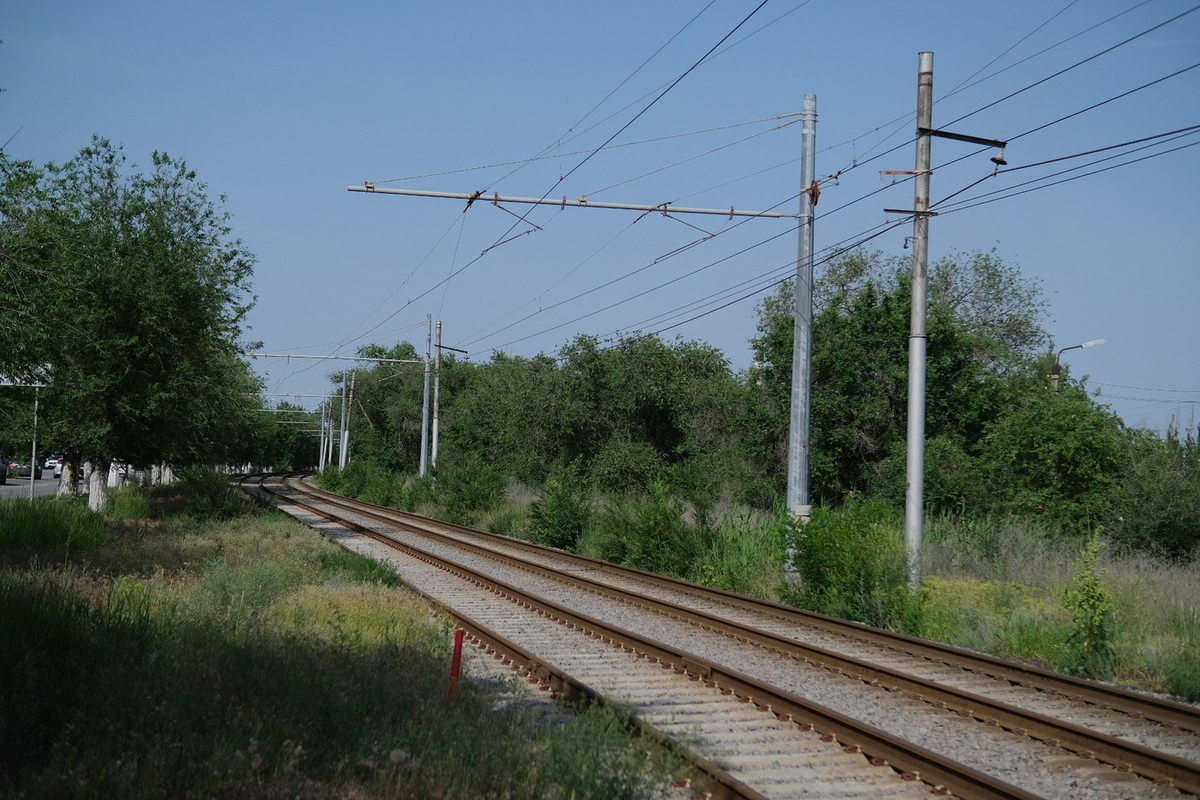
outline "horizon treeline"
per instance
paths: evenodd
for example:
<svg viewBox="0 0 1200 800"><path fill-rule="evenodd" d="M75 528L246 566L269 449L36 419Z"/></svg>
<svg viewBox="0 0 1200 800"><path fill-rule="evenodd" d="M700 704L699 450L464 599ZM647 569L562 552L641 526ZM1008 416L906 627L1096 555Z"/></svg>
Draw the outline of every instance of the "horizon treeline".
<svg viewBox="0 0 1200 800"><path fill-rule="evenodd" d="M736 373L723 353L705 343L634 335L604 345L594 336L578 335L553 356L518 357L497 352L486 364L445 357L441 369L439 449L434 476L442 496L464 486L465 506L485 507L515 483L541 494L550 486L610 496L666 490L702 521L718 506L776 510L785 495L791 382L794 286L788 282L758 305L754 366ZM1102 531L1115 545L1184 560L1193 556L1200 541L1200 443L1195 430L1173 427L1164 434L1128 426L1067 373L1052 385L1053 348L1043 325L1046 305L1039 286L991 252L951 254L930 269L925 499L927 513L960 517L1015 516L1037 520L1068 536ZM813 506L836 508L851 498L880 500L901 507L904 501L910 292L905 259L857 249L831 260L814 282L810 485ZM420 463L423 373L406 365L384 364L353 370L351 454L353 459L399 474L415 474ZM412 343L360 347L362 357L418 359Z"/></svg>

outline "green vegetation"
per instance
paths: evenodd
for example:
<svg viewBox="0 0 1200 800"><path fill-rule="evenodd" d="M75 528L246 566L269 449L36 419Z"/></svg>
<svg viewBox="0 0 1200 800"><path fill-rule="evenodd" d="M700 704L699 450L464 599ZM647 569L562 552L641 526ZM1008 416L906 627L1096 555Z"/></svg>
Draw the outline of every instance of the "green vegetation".
<svg viewBox="0 0 1200 800"><path fill-rule="evenodd" d="M61 560L78 550L96 547L103 539L103 520L77 503L60 502L38 497L34 502L18 501L0 502L0 553L7 555L32 555Z"/></svg>
<svg viewBox="0 0 1200 800"><path fill-rule="evenodd" d="M816 508L809 523L790 525L791 542L796 554L794 565L800 577L800 588L786 592L788 599L800 606L819 612L876 626L895 629L905 627L906 618L913 610L908 588L901 520L887 503L875 501L852 501L839 513Z"/></svg>
<svg viewBox="0 0 1200 800"><path fill-rule="evenodd" d="M300 524L273 513L214 520L207 499L196 514L183 505L154 522L108 522L73 500L0 503L0 619L0 720L0 794L30 798L273 797L650 798L669 780L662 761L633 747L622 720L605 709L584 710L566 721L543 720L513 704L497 708L494 698L470 683L460 687L455 703L447 701L450 631L427 607L402 591L394 574L376 562L342 550ZM166 497L143 493L143 500L158 514ZM193 474L188 486L216 485Z"/></svg>
<svg viewBox="0 0 1200 800"><path fill-rule="evenodd" d="M777 598L827 613L1047 664L1057 669L1196 696L1194 587L1163 596L1148 609L1141 599L1200 564L1200 429L1173 428L1163 434L1128 428L1068 373L1053 387L1048 379L1055 349L1042 325L1047 304L1038 285L991 253L952 254L931 266L927 398L925 586L918 597L908 588L900 520L905 490L909 285L906 260L858 249L825 263L815 282L810 493L815 509L810 523L798 527L780 514L786 479L793 329L793 288L787 283L759 305L754 367L744 374L732 374L723 355L701 343L632 335L608 344L579 335L556 354L524 358L498 353L482 365L447 358L443 365L439 460L431 475L418 479L420 370L396 364L355 371L351 429L356 460L345 470L327 469L319 480L335 491L726 589ZM411 359L417 350L406 343L387 349L372 344L362 354ZM1144 585L1122 585L1125 569L1157 565ZM1137 620L1154 616L1153 634L1142 635Z"/></svg>

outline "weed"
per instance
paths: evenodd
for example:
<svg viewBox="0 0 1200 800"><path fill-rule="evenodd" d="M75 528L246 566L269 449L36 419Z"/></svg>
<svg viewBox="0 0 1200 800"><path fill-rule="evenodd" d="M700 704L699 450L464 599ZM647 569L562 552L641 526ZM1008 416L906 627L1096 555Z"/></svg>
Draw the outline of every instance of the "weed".
<svg viewBox="0 0 1200 800"><path fill-rule="evenodd" d="M1095 678L1108 678L1114 666L1114 603L1111 593L1103 584L1101 579L1105 571L1096 567L1100 552L1104 545L1097 535L1092 535L1076 564L1076 577L1064 592L1064 604L1071 614L1074 623L1067 640L1068 649L1067 670L1074 674Z"/></svg>

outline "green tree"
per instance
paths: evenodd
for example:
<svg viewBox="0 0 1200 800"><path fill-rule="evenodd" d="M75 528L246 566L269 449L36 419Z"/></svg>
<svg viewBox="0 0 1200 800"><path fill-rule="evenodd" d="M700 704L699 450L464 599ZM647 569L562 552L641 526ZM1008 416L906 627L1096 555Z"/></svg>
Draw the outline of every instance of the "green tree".
<svg viewBox="0 0 1200 800"><path fill-rule="evenodd" d="M903 466L907 419L908 332L911 302L909 282L902 271L885 272L888 263L878 255L852 251L833 261L820 279L813 325L811 475L813 498L834 503L852 492L875 492L894 498L903 497ZM943 493L955 493L953 476L965 469L964 459L1003 403L1004 387L998 370L981 354L997 352L985 329L957 319L952 307L933 296L928 317L926 431L951 473L926 477ZM787 285L760 306L756 367L752 370L747 408L738 422L765 473L770 475L777 494L782 491L785 472L792 373L792 287Z"/></svg>
<svg viewBox="0 0 1200 800"><path fill-rule="evenodd" d="M5 307L19 306L15 319L28 339L13 355L27 364L48 364L51 372L47 438L74 459L90 457L102 476L114 460L143 466L166 460L176 466L225 459L249 429L258 383L240 358L240 324L253 302L247 291L253 260L240 241L230 238L229 218L207 194L207 188L184 161L155 151L148 174L131 172L122 150L97 136L73 160L41 169L0 156L6 190L0 232L0 263L13 280L7 292ZM92 482L91 504L101 508L107 499L102 479ZM15 335L7 328L0 333L0 347Z"/></svg>
<svg viewBox="0 0 1200 800"><path fill-rule="evenodd" d="M1155 552L1172 559L1200 558L1200 439L1195 428L1183 434L1173 424L1161 438L1152 431L1141 429L1128 430L1118 452L1119 476L1110 497L1111 505L1106 521L1106 532L1120 548Z"/></svg>
<svg viewBox="0 0 1200 800"><path fill-rule="evenodd" d="M995 506L1006 511L1039 516L1059 523L1071 530L1085 532L1103 520L1111 508L1111 498L1119 479L1122 430L1120 420L1092 400L1079 385L1068 384L1055 391L1044 383L1030 391L1014 395L1009 405L988 429L979 449L979 478L990 488Z"/></svg>

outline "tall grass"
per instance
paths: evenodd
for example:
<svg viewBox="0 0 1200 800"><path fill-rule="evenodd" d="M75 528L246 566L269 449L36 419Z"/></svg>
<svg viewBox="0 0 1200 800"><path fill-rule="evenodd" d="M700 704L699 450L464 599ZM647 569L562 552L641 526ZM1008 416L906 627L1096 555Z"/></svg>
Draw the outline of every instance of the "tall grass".
<svg viewBox="0 0 1200 800"><path fill-rule="evenodd" d="M32 502L21 500L0 501L0 554L11 556L23 556L38 554L53 558L64 558L77 551L98 546L104 538L103 517L92 512L76 499L38 498Z"/></svg>
<svg viewBox="0 0 1200 800"><path fill-rule="evenodd" d="M1081 654L1076 643L1079 625L1066 601L1068 591L1080 585L1076 567L1087 542L1017 518L996 518L961 527L946 519L930 521L924 550L925 588L923 600L924 636L1037 663L1062 671L1078 670ZM1146 689L1173 693L1200 702L1200 599L1200 560L1184 563L1144 554L1115 552L1106 547L1097 558L1097 587L1112 598L1110 660L1103 671L1113 680ZM973 531L983 534L978 539L968 535Z"/></svg>
<svg viewBox="0 0 1200 800"><path fill-rule="evenodd" d="M73 567L10 569L0 574L0 726L0 795L32 798L288 797L637 798L654 797L665 776L647 771L644 753L632 750L622 726L604 712L587 712L554 733L519 710L495 708L490 696L466 684L453 705L446 700L450 630L423 605L398 593L395 576L287 519L260 515L221 523L185 517L154 527L118 527Z"/></svg>
<svg viewBox="0 0 1200 800"><path fill-rule="evenodd" d="M1080 585L1076 565L1085 542L1048 524L1013 516L935 516L926 521L922 556L923 592L917 601L908 594L899 512L876 504L858 503L843 509L817 509L812 524L791 533L803 582L798 586L784 586L782 517L750 516L735 507L724 508L712 525L698 524L680 501L659 489L656 493L602 497L593 492L586 499L586 521L569 506L554 508L551 491L543 494L537 523L529 493L476 515L492 531L534 538L550 529L558 542L571 538L558 532L583 528L574 546L579 553L754 596L775 597L815 610L1068 671L1081 671L1081 617L1068 607L1069 592ZM1200 560L1182 562L1106 548L1100 553L1092 598L1112 597L1111 630L1102 672L1123 683L1200 700L1200 616L1196 586L1200 586ZM440 514L433 493L424 496L425 513Z"/></svg>

